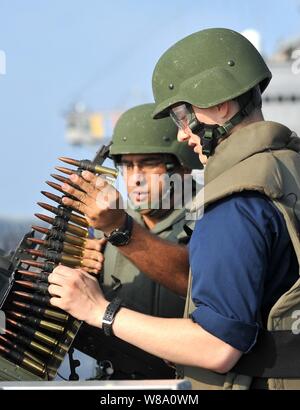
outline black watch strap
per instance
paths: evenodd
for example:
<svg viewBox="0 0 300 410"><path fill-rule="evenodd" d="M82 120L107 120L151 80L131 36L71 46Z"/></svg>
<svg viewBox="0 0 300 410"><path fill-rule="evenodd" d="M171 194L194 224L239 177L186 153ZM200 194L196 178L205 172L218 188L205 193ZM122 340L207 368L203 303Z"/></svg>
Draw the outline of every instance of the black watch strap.
<svg viewBox="0 0 300 410"><path fill-rule="evenodd" d="M116 315L119 310L120 309L122 304L122 300L118 297L116 297L110 302L105 311L102 321L102 327L103 331L106 336L111 336L114 334L112 328L113 323Z"/></svg>

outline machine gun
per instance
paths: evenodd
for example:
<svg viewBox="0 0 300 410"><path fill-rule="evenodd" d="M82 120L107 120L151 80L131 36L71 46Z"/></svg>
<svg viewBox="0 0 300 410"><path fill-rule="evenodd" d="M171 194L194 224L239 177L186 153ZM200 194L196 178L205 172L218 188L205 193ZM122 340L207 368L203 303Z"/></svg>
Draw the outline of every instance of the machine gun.
<svg viewBox="0 0 300 410"><path fill-rule="evenodd" d="M55 218L38 214L39 218L52 224L50 229L42 227L34 227L34 230L45 234L43 239L35 238L33 231L25 235L15 251L7 256L0 252L0 301L1 317L5 323L0 323L0 380L6 381L13 380L53 380L61 363L68 352L81 325L81 322L57 308L50 305L50 297L47 278L58 263L73 267L80 266L82 252L85 238L89 236L88 224L85 218L64 205L60 196L44 192L47 197L59 203L58 207L46 204L39 204L44 208L55 214ZM117 171L101 166L109 152L109 145L100 148L93 161L85 160L78 161L68 158L62 158L63 161L76 166L77 170L64 168L63 173L79 173L85 169L97 174L104 173L113 177L117 176ZM63 192L59 184L50 183L53 188ZM59 176L60 180L70 182L66 177ZM73 367L72 372L74 380L75 371Z"/></svg>

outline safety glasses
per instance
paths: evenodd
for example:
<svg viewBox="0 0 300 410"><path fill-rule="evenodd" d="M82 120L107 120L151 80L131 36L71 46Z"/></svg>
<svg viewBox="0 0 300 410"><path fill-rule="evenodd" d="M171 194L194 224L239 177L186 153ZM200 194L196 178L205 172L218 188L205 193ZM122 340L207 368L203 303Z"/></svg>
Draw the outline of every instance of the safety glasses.
<svg viewBox="0 0 300 410"><path fill-rule="evenodd" d="M196 127L200 126L199 125L199 122L195 115L195 114L191 105L189 104L183 103L185 104L177 105L170 109L170 116L179 129L185 130L188 128L192 131L194 131Z"/></svg>

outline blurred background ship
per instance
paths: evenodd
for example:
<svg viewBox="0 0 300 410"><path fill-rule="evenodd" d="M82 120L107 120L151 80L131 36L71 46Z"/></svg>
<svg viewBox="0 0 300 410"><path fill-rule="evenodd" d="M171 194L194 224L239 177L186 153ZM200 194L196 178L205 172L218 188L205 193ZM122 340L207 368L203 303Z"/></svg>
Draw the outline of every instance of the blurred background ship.
<svg viewBox="0 0 300 410"><path fill-rule="evenodd" d="M299 116L300 112L300 37L282 43L277 52L267 61L273 75L272 80L263 97L263 111L266 119L280 122L286 125L300 136L300 120Z"/></svg>

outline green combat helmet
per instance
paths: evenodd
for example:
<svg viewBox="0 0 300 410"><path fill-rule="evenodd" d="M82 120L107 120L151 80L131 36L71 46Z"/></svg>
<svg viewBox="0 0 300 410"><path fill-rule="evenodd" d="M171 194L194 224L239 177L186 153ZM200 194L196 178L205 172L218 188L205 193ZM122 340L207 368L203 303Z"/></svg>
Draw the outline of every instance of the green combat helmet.
<svg viewBox="0 0 300 410"><path fill-rule="evenodd" d="M128 154L148 154L153 153L170 154L174 155L182 166L191 169L201 169L202 167L198 156L187 143L179 143L177 140L177 128L170 118L165 118L161 120L153 120L152 115L155 105L151 103L137 106L123 113L115 126L112 139L112 144L110 148L110 155L114 161L119 155Z"/></svg>
<svg viewBox="0 0 300 410"><path fill-rule="evenodd" d="M236 125L257 106L261 103L261 99L252 94L259 87L261 93L265 90L271 79L272 75L259 52L244 36L232 30L221 28L213 28L197 32L179 41L165 52L159 60L154 69L152 83L154 98L156 103L153 115L154 119L169 116L170 108L181 103L185 103L202 108L208 108L229 100L235 99L239 102L241 110L231 120L213 130L211 126L205 130L202 123L203 137L211 140L215 137L226 136L231 130ZM257 104L251 104L249 100L258 100Z"/></svg>

